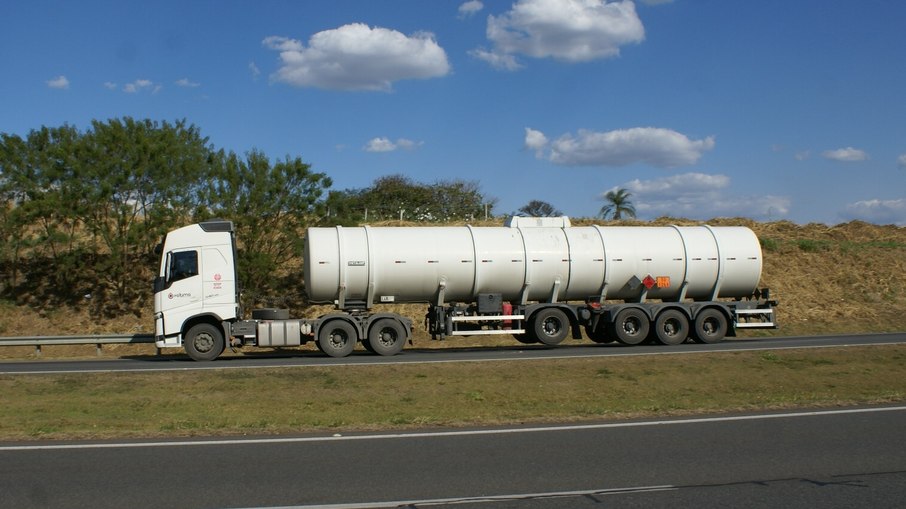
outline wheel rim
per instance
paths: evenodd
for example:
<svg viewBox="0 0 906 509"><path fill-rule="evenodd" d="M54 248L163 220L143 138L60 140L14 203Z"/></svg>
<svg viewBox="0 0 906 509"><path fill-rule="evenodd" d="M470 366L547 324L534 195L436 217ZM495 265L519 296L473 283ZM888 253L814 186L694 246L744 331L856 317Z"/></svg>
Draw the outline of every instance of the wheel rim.
<svg viewBox="0 0 906 509"><path fill-rule="evenodd" d="M664 323L663 330L664 334L668 337L676 337L680 330L679 321L675 319L669 319Z"/></svg>
<svg viewBox="0 0 906 509"><path fill-rule="evenodd" d="M637 317L633 316L623 321L622 327L625 333L629 336L634 336L638 334L641 327L640 321Z"/></svg>
<svg viewBox="0 0 906 509"><path fill-rule="evenodd" d="M717 332L719 328L717 319L713 318L707 318L702 324L702 330L706 335L710 336L714 336Z"/></svg>
<svg viewBox="0 0 906 509"><path fill-rule="evenodd" d="M331 332L329 346L334 349L339 350L343 348L347 343L349 339L347 334L342 329L337 329Z"/></svg>
<svg viewBox="0 0 906 509"><path fill-rule="evenodd" d="M562 329L562 323L555 317L548 317L543 321L542 326L543 331L546 336L551 337L555 337L559 334Z"/></svg>
<svg viewBox="0 0 906 509"><path fill-rule="evenodd" d="M395 330L389 327L380 329L379 340L380 346L386 347L390 347L396 344L398 338L397 337Z"/></svg>
<svg viewBox="0 0 906 509"><path fill-rule="evenodd" d="M214 348L215 340L210 334L206 333L199 333L194 339L192 344L197 352L204 353L210 352Z"/></svg>

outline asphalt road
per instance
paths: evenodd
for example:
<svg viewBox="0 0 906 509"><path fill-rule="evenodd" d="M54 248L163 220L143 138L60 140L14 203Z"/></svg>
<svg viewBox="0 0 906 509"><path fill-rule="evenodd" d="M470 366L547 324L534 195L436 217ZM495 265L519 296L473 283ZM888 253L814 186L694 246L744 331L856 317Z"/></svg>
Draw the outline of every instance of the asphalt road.
<svg viewBox="0 0 906 509"><path fill-rule="evenodd" d="M655 421L617 422L568 427L460 430L386 435L308 436L251 440L78 444L0 444L0 507L21 508L78 507L139 509L149 507L225 508L230 507L417 507L546 508L730 506L737 507L903 507L906 492L906 406L895 407Z"/></svg>
<svg viewBox="0 0 906 509"><path fill-rule="evenodd" d="M711 345L689 343L673 346L651 345L625 346L615 343L608 344L570 343L556 347L530 346L523 345L510 347L480 348L407 349L397 356L382 357L359 351L346 358L337 359L321 354L287 350L285 354L255 353L240 357L222 357L214 362L204 363L192 361L187 356L142 356L112 360L44 361L0 361L0 374L141 371L191 370L200 369L245 369L267 367L421 363L507 361L615 355L620 356L632 355L691 354L710 352L796 348L811 348L887 344L901 344L906 342L906 333L743 339L733 339Z"/></svg>

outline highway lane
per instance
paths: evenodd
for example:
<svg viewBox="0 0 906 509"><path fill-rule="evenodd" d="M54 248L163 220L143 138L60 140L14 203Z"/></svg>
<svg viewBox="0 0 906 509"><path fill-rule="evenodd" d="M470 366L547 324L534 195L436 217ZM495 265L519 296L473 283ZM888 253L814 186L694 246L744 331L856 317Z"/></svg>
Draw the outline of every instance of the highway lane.
<svg viewBox="0 0 906 509"><path fill-rule="evenodd" d="M147 507L327 507L335 509L361 507L469 507L496 508L725 506L744 507L810 506L825 507L902 507L906 495L906 406L707 417L658 421L608 422L578 426L437 431L394 434L364 434L173 442L0 444L0 507L128 507L136 509Z"/></svg>
<svg viewBox="0 0 906 509"><path fill-rule="evenodd" d="M248 355L238 357L223 357L211 363L194 362L182 355L150 356L109 360L47 361L0 361L0 374L147 371L218 369L246 369L272 367L362 365L459 362L510 361L599 356L630 356L754 350L771 350L793 348L814 348L884 344L901 344L906 342L906 333L877 334L797 337L732 339L713 345L704 345L689 343L673 346L652 345L626 346L614 343L601 345L569 340L563 345L555 347L521 345L512 347L421 349L407 349L397 356L381 357L363 351L339 360L319 353L288 350L284 353L257 353L252 349Z"/></svg>

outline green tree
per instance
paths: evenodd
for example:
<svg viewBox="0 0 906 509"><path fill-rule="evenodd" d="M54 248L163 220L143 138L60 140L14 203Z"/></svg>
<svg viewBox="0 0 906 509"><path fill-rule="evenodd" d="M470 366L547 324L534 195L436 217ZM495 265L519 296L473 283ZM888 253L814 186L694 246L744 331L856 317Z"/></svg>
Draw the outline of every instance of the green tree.
<svg viewBox="0 0 906 509"><path fill-rule="evenodd" d="M289 262L301 253L304 228L317 223L324 212L324 193L333 183L325 174L311 171L311 167L297 157L271 162L263 152L253 149L243 159L233 153L218 152L202 193L204 206L199 210L197 219L220 217L234 221L240 248L238 255L241 283L248 296L257 303L285 305L299 292L281 297L270 294L292 285L293 281L280 281L274 276L281 274ZM275 303L267 300L281 300Z"/></svg>
<svg viewBox="0 0 906 509"><path fill-rule="evenodd" d="M81 199L77 191L73 189L71 176L76 162L75 154L80 134L72 127L64 125L58 128L43 128L31 131L24 140L18 136L4 134L0 143L0 191L4 202L2 224L3 245L2 249L7 289L14 288L19 283L18 274L22 271L28 271L34 294L44 291L55 301L65 296L58 288L70 288L84 261L80 256L77 210Z"/></svg>
<svg viewBox="0 0 906 509"><path fill-rule="evenodd" d="M436 210L434 214L439 221L447 222L457 220L463 220L467 221L482 218L486 215L490 216L496 200L485 197L480 191L479 185L476 181L454 180L436 182L430 186L432 193L432 202Z"/></svg>
<svg viewBox="0 0 906 509"><path fill-rule="evenodd" d="M541 200L531 200L517 211L519 215L522 215L530 217L553 217L562 215L564 214L549 203Z"/></svg>
<svg viewBox="0 0 906 509"><path fill-rule="evenodd" d="M415 182L411 178L398 174L377 178L369 188L332 191L327 201L330 222L342 224L358 224L365 222L402 219L419 222L446 222L460 220L472 220L491 213L495 201L487 198L480 192L477 182L458 180L440 181L430 184Z"/></svg>
<svg viewBox="0 0 906 509"><path fill-rule="evenodd" d="M92 309L97 312L111 314L133 309L150 294L147 284L154 261L150 254L151 248L165 231L186 220L195 203L193 190L204 177L210 151L196 128L181 121L174 124L132 120L128 118L94 122L84 134L71 126L34 129L25 138L4 134L0 140L0 192L4 201L2 232L7 245L3 251L8 284L6 290L26 294L51 304L81 300L86 293L91 294ZM27 272L28 286L21 285L15 275L21 271Z"/></svg>
<svg viewBox="0 0 906 509"><path fill-rule="evenodd" d="M603 197L605 204L600 210L599 215L601 218L606 219L609 217L615 220L621 220L624 215L634 218L636 217L636 211L630 199L632 195L625 189L619 188L607 192Z"/></svg>
<svg viewBox="0 0 906 509"><path fill-rule="evenodd" d="M104 255L97 258L98 274L114 288L116 299L128 304L146 290L135 282L135 263L150 267L154 260L151 256L152 248L162 234L187 219L197 203L197 191L209 165L211 150L197 128L180 121L173 124L166 122L138 121L128 117L105 122L95 121L78 146L72 173L66 182L82 199L75 212Z"/></svg>
<svg viewBox="0 0 906 509"><path fill-rule="evenodd" d="M361 204L367 208L369 219L379 220L406 219L417 221L431 221L436 219L432 213L433 193L429 187L415 182L408 177L398 174L377 178L371 187L361 194Z"/></svg>

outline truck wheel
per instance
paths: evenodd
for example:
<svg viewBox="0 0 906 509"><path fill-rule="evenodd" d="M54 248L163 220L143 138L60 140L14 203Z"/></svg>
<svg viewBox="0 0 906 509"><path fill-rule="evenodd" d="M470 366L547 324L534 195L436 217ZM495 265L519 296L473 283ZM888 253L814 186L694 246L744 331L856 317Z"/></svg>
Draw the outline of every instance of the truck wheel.
<svg viewBox="0 0 906 509"><path fill-rule="evenodd" d="M613 336L608 335L602 320L602 322L600 322L598 327L593 329L591 326L587 325L585 327L585 332L588 338L592 341L599 344L604 344L613 342L614 340Z"/></svg>
<svg viewBox="0 0 906 509"><path fill-rule="evenodd" d="M358 339L357 333L354 327L344 320L333 320L321 326L318 336L318 344L321 350L330 357L344 357L349 355L354 349Z"/></svg>
<svg viewBox="0 0 906 509"><path fill-rule="evenodd" d="M696 342L709 344L721 342L726 336L728 326L726 316L717 309L709 308L700 312L695 319L694 326L694 333L693 338Z"/></svg>
<svg viewBox="0 0 906 509"><path fill-rule="evenodd" d="M533 335L542 343L549 346L553 346L562 342L567 336L569 332L570 324L566 314L561 310L557 308L545 308L535 313L531 320L531 330Z"/></svg>
<svg viewBox="0 0 906 509"><path fill-rule="evenodd" d="M370 328L366 342L366 347L373 352L383 356L390 356L395 355L403 349L406 339L406 332L402 325L396 320L388 318L384 318L376 321Z"/></svg>
<svg viewBox="0 0 906 509"><path fill-rule="evenodd" d="M650 323L648 317L641 309L635 308L627 308L618 313L612 325L612 332L617 341L623 344L630 345L637 345L643 342L647 338L650 328Z"/></svg>
<svg viewBox="0 0 906 509"><path fill-rule="evenodd" d="M539 342L537 338L532 334L530 330L525 333L519 334L513 334L513 337L519 342L523 344L535 344Z"/></svg>
<svg viewBox="0 0 906 509"><path fill-rule="evenodd" d="M201 323L190 328L184 339L184 347L189 357L196 361L210 361L215 359L225 350L225 340L222 332L216 326L205 323Z"/></svg>
<svg viewBox="0 0 906 509"><path fill-rule="evenodd" d="M669 309L658 314L654 324L656 337L657 341L664 345L677 345L682 343L688 338L689 332L689 322L686 316L680 311L673 309Z"/></svg>

